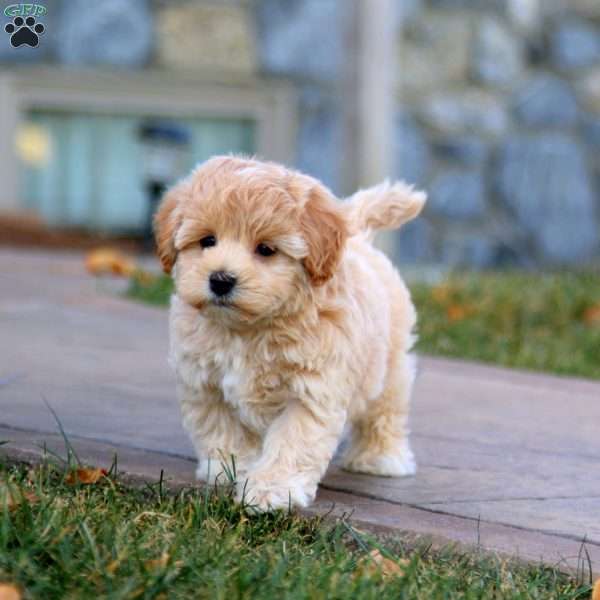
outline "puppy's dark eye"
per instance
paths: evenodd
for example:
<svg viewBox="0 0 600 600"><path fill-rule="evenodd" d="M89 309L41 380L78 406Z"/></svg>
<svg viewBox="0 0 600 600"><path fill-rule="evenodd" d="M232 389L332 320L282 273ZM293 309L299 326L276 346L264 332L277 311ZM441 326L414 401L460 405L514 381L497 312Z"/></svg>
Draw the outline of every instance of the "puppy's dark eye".
<svg viewBox="0 0 600 600"><path fill-rule="evenodd" d="M257 245L256 249L256 253L262 256L267 257L271 256L275 254L277 250L274 248L263 243L261 243Z"/></svg>
<svg viewBox="0 0 600 600"><path fill-rule="evenodd" d="M204 248L208 248L216 245L217 241L215 236L211 235L202 238L199 242L201 247Z"/></svg>

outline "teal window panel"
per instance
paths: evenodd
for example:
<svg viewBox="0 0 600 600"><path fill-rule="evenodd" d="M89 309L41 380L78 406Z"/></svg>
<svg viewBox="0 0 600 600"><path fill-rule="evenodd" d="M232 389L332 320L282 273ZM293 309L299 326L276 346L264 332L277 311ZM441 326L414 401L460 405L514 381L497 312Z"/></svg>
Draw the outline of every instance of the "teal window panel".
<svg viewBox="0 0 600 600"><path fill-rule="evenodd" d="M65 150L64 128L60 118L49 116L34 116L30 122L40 127L46 134L50 141L48 159L39 163L35 168L26 168L23 179L27 182L27 195L26 206L35 210L50 224L60 224L63 220L63 204L61 200L63 193L61 188L63 181L61 164L58 158Z"/></svg>
<svg viewBox="0 0 600 600"><path fill-rule="evenodd" d="M219 120L194 122L186 121L182 123L190 128L192 135L190 158L190 168L206 160L216 154L226 154L232 152L242 154L251 154L255 153L254 140L254 127L252 121L230 121L224 120Z"/></svg>
<svg viewBox="0 0 600 600"><path fill-rule="evenodd" d="M139 123L132 118L110 118L110 120L102 119L97 122L95 134L97 141L95 161L96 169L93 183L96 189L96 201L93 205L93 221L96 228L104 230L119 229L138 229L143 226L147 203L141 169L142 161L142 151L138 137Z"/></svg>
<svg viewBox="0 0 600 600"><path fill-rule="evenodd" d="M95 162L95 154L96 132L101 130L96 119L87 117L77 116L64 122L64 128L67 140L62 157L62 170L61 175L64 181L64 204L61 214L61 221L64 225L83 227L89 225L94 226L98 223L93 218L94 212L93 208L98 202L95 175L98 168ZM56 198L60 205L60 197Z"/></svg>
<svg viewBox="0 0 600 600"><path fill-rule="evenodd" d="M63 113L38 110L28 115L27 122L38 127L50 141L47 159L34 165L22 164L22 192L26 206L37 211L48 223L58 226L71 226L111 232L140 231L146 222L147 203L143 167L143 146L139 138L140 125L149 117ZM255 147L255 124L249 119L191 119L169 120L187 129L190 135L187 165L180 175L184 175L190 168L216 154L229 153L253 154Z"/></svg>

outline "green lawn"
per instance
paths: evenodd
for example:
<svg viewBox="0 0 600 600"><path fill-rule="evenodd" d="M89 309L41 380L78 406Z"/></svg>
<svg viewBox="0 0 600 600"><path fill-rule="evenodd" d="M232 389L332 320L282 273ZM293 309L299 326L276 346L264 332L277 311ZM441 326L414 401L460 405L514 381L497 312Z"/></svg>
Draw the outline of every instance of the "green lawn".
<svg viewBox="0 0 600 600"><path fill-rule="evenodd" d="M162 275L154 277L142 273L141 275L135 275L130 281L129 288L127 292L127 296L133 299L153 305L162 306L168 306L169 298L173 290L173 282L170 276Z"/></svg>
<svg viewBox="0 0 600 600"><path fill-rule="evenodd" d="M472 359L513 367L595 378L600 378L600 273L535 274L515 273L455 275L437 286L419 284L412 286L413 297L419 312L419 350L431 354Z"/></svg>
<svg viewBox="0 0 600 600"><path fill-rule="evenodd" d="M519 273L455 274L435 286L418 282L410 286L419 314L419 339L417 350L428 354L477 360L513 367L595 378L600 378L600 272L565 273L552 274ZM160 305L166 304L172 288L170 277L161 277L146 283L133 279L128 295L143 301Z"/></svg>
<svg viewBox="0 0 600 600"><path fill-rule="evenodd" d="M589 598L590 587L548 568L512 564L475 553L469 555L450 550L433 553L425 547L409 550L400 542L386 542L386 548L342 522L333 524L281 514L248 517L233 503L227 490L169 492L161 482L141 489L123 486L113 473L92 485L69 483L68 470L48 464L35 468L0 465L0 582L15 584L30 599L98 598L107 599L153 598L218 599L356 598L473 599L562 599ZM401 567L399 573L369 567L368 554L375 546Z"/></svg>

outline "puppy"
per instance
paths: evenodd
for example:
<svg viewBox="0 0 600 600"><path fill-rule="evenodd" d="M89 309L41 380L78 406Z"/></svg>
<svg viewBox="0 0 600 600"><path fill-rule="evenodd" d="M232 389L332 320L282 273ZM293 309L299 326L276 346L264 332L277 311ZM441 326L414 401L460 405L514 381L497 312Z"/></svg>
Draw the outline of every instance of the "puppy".
<svg viewBox="0 0 600 600"><path fill-rule="evenodd" d="M171 363L175 371L183 421L198 454L197 478L207 481L223 480L223 464L235 457L238 499L259 510L309 505L348 424L352 435L342 462L347 470L386 476L403 476L415 473L415 462L408 441L407 419L415 366L410 353L416 316L409 292L389 260L369 242L376 229L395 228L418 215L425 203L426 195L398 182L360 191L347 202L338 202L318 180L276 164L232 156L217 156L204 163L167 193L154 218L158 255L165 272L174 274L175 288L170 310Z"/></svg>

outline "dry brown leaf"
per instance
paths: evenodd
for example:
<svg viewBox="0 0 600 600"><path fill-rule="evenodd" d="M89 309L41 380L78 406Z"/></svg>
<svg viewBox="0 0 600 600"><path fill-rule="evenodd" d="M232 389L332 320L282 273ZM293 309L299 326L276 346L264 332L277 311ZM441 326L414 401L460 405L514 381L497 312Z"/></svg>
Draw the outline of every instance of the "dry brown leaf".
<svg viewBox="0 0 600 600"><path fill-rule="evenodd" d="M0 583L0 600L21 600L22 596L20 591L15 585L7 583Z"/></svg>
<svg viewBox="0 0 600 600"><path fill-rule="evenodd" d="M86 485L95 484L108 474L107 469L95 468L78 468L72 471L65 477L65 482L70 485L74 485L78 483Z"/></svg>
<svg viewBox="0 0 600 600"><path fill-rule="evenodd" d="M588 325L600 325L600 304L596 304L586 309L583 314L583 321Z"/></svg>
<svg viewBox="0 0 600 600"><path fill-rule="evenodd" d="M152 559L145 561L145 566L149 569L153 570L160 569L164 569L168 564L170 557L168 553L164 552L159 559Z"/></svg>
<svg viewBox="0 0 600 600"><path fill-rule="evenodd" d="M106 566L106 570L109 574L110 575L114 575L119 567L121 563L121 560L117 559L116 559L112 561Z"/></svg>
<svg viewBox="0 0 600 600"><path fill-rule="evenodd" d="M136 271L136 264L134 260L115 248L105 247L93 250L87 254L85 261L85 265L88 272L94 275L110 274L127 277L131 277Z"/></svg>
<svg viewBox="0 0 600 600"><path fill-rule="evenodd" d="M463 305L457 304L452 304L447 307L447 316L449 320L454 322L464 320L470 313L469 308Z"/></svg>
<svg viewBox="0 0 600 600"><path fill-rule="evenodd" d="M404 569L410 562L406 559L401 559L397 561L384 557L378 549L374 549L369 554L362 557L357 564L357 574L372 576L380 574L383 578L394 576L402 576L404 573Z"/></svg>
<svg viewBox="0 0 600 600"><path fill-rule="evenodd" d="M594 584L592 592L591 600L600 600L600 579L597 579L595 583Z"/></svg>
<svg viewBox="0 0 600 600"><path fill-rule="evenodd" d="M145 566L150 570L162 569L166 568L169 564L170 559L170 555L166 552L164 552L159 559L151 559L144 562ZM184 562L179 560L173 562L172 565L174 568L178 569L183 568Z"/></svg>

